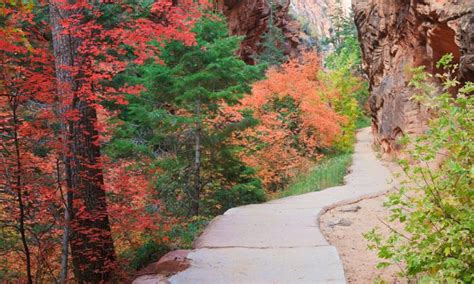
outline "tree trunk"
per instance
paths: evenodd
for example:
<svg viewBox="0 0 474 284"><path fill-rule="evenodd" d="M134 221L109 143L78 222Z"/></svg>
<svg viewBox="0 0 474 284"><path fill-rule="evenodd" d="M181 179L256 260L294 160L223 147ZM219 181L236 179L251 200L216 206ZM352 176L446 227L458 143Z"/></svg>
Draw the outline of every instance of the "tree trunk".
<svg viewBox="0 0 474 284"><path fill-rule="evenodd" d="M66 196L66 199L64 213L64 220L65 224L64 225L62 245L61 266L60 278L60 282L61 284L65 284L67 282L68 268L69 243L70 231L70 209L71 207L68 208L69 204L73 205L71 204L69 196Z"/></svg>
<svg viewBox="0 0 474 284"><path fill-rule="evenodd" d="M18 206L20 214L19 219L19 225L18 229L20 233L22 243L26 261L27 280L29 284L33 284L33 280L31 268L31 256L27 240L26 233L25 222L26 216L25 211L26 211L24 202L23 197L23 189L21 177L23 173L21 159L20 148L18 134L18 119L16 111L16 104L12 107L13 111L14 135L14 140L16 160L16 175L15 187L17 194L18 202Z"/></svg>
<svg viewBox="0 0 474 284"><path fill-rule="evenodd" d="M192 209L195 216L199 215L199 206L201 187L201 178L200 174L201 168L201 123L200 119L201 113L201 107L200 100L201 99L197 98L195 104L196 104L195 109L195 113L197 121L196 120L195 139L195 150L194 173L194 184L193 188L194 194L193 206Z"/></svg>
<svg viewBox="0 0 474 284"><path fill-rule="evenodd" d="M67 283L68 274L69 266L68 268L69 248L70 234L71 210L73 206L72 201L73 196L71 191L69 190L64 194L62 186L61 176L62 176L60 169L59 161L57 161L57 179L58 187L61 193L64 204L64 224L62 245L61 264L60 279L60 283L63 284ZM65 164L68 164L68 159L64 158Z"/></svg>
<svg viewBox="0 0 474 284"><path fill-rule="evenodd" d="M81 9L74 9L64 7L65 0L51 0L50 5L50 17L53 39L59 100L67 103L63 112L74 111L77 117L70 119L64 124L67 130L66 174L66 178L68 189L72 197L72 207L70 211L70 246L76 281L80 283L96 283L109 281L115 260L115 254L107 210L101 161L100 146L98 142L98 133L95 126L97 121L97 113L90 100L83 94L79 94L81 81L78 76L67 67L83 67L84 62L78 52L82 39L70 34L64 34L63 20L73 19L85 12Z"/></svg>

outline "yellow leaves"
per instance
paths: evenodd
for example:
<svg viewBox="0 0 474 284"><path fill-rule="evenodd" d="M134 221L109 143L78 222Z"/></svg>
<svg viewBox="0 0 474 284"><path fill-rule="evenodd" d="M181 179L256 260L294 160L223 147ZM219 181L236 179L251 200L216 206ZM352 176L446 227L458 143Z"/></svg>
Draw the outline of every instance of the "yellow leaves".
<svg viewBox="0 0 474 284"><path fill-rule="evenodd" d="M20 8L25 7L25 6L30 8L30 10L33 6L34 8L35 2L34 0L5 0L0 3L0 7L6 7L8 3L11 7L16 7Z"/></svg>
<svg viewBox="0 0 474 284"><path fill-rule="evenodd" d="M9 11L9 10L6 9L2 3L0 3L0 16L6 16Z"/></svg>
<svg viewBox="0 0 474 284"><path fill-rule="evenodd" d="M14 31L15 32L18 34L21 40L21 41L25 47L26 47L29 52L33 51L33 48L28 39L24 31L18 28L15 28Z"/></svg>
<svg viewBox="0 0 474 284"><path fill-rule="evenodd" d="M9 14L14 10L18 10L20 9L28 12L32 11L35 6L35 1L33 0L4 0L0 2L0 16L5 16Z"/></svg>
<svg viewBox="0 0 474 284"><path fill-rule="evenodd" d="M33 51L33 47L29 41L27 35L24 30L19 27L21 23L15 16L7 17L5 21L6 22L4 26L0 26L0 34L3 38L3 39L12 44L18 45L21 44L29 51ZM32 7L24 6L20 8L15 7L13 9L9 7L3 1L3 4L0 4L0 16L5 17L9 15L19 13L18 9L24 10L31 11Z"/></svg>

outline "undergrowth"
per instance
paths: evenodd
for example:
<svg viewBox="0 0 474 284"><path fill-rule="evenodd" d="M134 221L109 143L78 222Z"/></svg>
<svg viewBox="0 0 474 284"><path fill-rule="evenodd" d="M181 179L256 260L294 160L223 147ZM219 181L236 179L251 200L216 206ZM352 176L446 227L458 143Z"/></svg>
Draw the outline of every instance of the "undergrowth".
<svg viewBox="0 0 474 284"><path fill-rule="evenodd" d="M344 177L347 174L348 168L351 164L352 160L352 154L347 153L329 157L326 158L307 173L302 175L295 179L295 181L289 185L287 189L278 194L277 198L292 196L317 191L334 186L343 185Z"/></svg>

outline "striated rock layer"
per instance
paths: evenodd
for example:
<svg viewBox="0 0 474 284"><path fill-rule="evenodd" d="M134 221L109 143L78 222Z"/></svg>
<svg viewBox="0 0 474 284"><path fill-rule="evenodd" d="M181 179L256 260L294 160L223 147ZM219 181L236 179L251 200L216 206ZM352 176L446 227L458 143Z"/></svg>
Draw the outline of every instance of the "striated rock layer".
<svg viewBox="0 0 474 284"><path fill-rule="evenodd" d="M352 0L355 13L355 20L359 33L363 55L364 67L370 81L371 92L370 105L372 113L373 128L376 139L384 151L389 153L397 149L397 139L404 134L416 134L421 132L425 127L429 112L410 100L412 90L407 86L410 79L409 68L422 65L426 65L428 72L436 72L435 64L445 53L452 53L460 66L460 77L465 81L474 81L474 0Z"/></svg>
<svg viewBox="0 0 474 284"><path fill-rule="evenodd" d="M268 0L217 0L216 5L218 10L224 13L228 19L230 32L234 35L242 35L244 38L240 52L242 58L248 63L254 63L253 56L260 51L261 36L267 31L267 25L272 11L274 17L274 24L282 30L287 40L287 44L284 48L287 55L292 55L296 54L299 43L298 33L299 25L289 19L289 8L290 0L275 0L275 10L271 11Z"/></svg>

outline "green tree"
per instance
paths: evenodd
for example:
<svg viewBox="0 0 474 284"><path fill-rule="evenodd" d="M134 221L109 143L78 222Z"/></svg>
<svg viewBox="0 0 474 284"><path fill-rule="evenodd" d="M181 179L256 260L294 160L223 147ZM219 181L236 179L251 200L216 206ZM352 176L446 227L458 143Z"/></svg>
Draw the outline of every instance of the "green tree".
<svg viewBox="0 0 474 284"><path fill-rule="evenodd" d="M162 50L163 65L152 61L142 67L131 70L139 79L132 80L128 77L123 79L131 84L138 83L142 84L147 88L140 97L129 97L129 104L120 116L124 123L117 132L108 150L117 158L129 156L135 153L152 157L155 162L153 166L160 169L156 182L157 194L165 203L167 209L178 215L196 215L215 214L235 205L264 201L264 193L259 179L255 178L255 171L242 163L238 158L240 150L230 142L235 133L257 123L249 114L244 114L245 119L236 123L226 116L226 106L235 104L246 93L250 90L250 84L262 75L262 66L247 66L236 54L241 41L239 37L229 36L226 22L218 15L208 15L201 19L194 29L197 39L197 44L193 46L186 46L179 42L169 42Z"/></svg>
<svg viewBox="0 0 474 284"><path fill-rule="evenodd" d="M274 16L277 4L273 1L279 1L277 0L269 0L270 13L269 18L267 21L267 31L262 35L261 40L260 46L261 51L255 57L257 63L265 64L268 66L278 66L287 61L287 57L284 50L285 42L285 37L282 30L275 23L275 14Z"/></svg>
<svg viewBox="0 0 474 284"><path fill-rule="evenodd" d="M343 133L336 144L336 150L343 151L351 151L354 143L355 134L355 130L359 127L367 126L368 119L364 113L364 109L369 95L367 82L362 77L362 70L361 51L352 14L346 15L343 10L340 1L339 2L335 11L331 17L334 29L330 43L333 47L333 51L326 56L325 61L326 70L318 75L319 79L324 82L325 89L321 91L326 93L329 101L337 112L347 117L347 121L343 126Z"/></svg>
<svg viewBox="0 0 474 284"><path fill-rule="evenodd" d="M348 16L344 11L339 0L334 12L331 16L330 15L333 27L331 40L330 38L327 44L331 44L333 47L333 51L328 56L325 61L326 66L330 69L337 69L344 68L351 72L354 71L361 73L362 69L361 52L356 27L354 23L354 15L352 10Z"/></svg>

